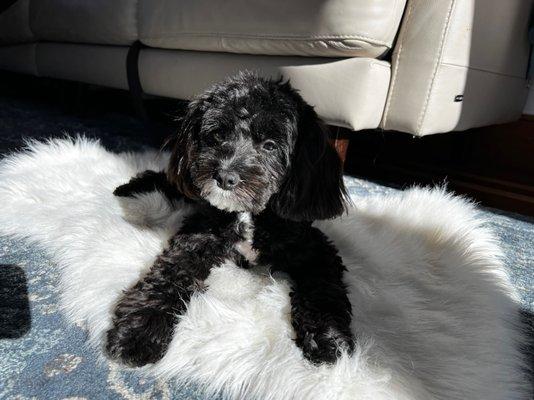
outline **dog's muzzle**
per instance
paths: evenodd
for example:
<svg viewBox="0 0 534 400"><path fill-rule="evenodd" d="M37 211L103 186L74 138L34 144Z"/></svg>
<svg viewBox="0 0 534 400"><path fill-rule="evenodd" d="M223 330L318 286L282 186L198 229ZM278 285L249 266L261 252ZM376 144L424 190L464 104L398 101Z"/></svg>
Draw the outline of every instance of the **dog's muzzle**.
<svg viewBox="0 0 534 400"><path fill-rule="evenodd" d="M237 173L225 170L219 170L214 174L214 178L217 183L217 186L224 190L233 190L237 186L240 181L239 175Z"/></svg>

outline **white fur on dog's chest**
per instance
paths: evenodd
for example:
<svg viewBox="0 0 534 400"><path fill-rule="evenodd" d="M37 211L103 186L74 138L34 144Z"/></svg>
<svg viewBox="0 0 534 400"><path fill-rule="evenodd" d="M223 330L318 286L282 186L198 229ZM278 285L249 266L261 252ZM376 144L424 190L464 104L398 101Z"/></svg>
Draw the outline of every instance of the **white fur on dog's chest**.
<svg viewBox="0 0 534 400"><path fill-rule="evenodd" d="M241 230L245 226L244 240L236 243L235 248L246 260L252 264L254 264L258 256L258 252L252 247L254 231L254 225L251 214L247 212L243 212L238 214L238 225L241 225Z"/></svg>

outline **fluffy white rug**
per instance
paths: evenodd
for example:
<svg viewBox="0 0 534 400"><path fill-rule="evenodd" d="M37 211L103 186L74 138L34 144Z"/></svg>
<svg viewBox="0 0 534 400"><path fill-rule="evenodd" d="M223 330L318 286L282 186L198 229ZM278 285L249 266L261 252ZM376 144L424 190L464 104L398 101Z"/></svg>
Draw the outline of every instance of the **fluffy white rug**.
<svg viewBox="0 0 534 400"><path fill-rule="evenodd" d="M212 271L207 292L194 298L175 331L174 339L164 360L140 372L196 382L212 392L223 391L232 399L318 399L400 400L461 399L502 400L529 399L527 382L521 370L524 364L517 345L525 340L519 328L517 301L501 265L499 248L470 203L437 189L414 189L393 195L359 199L346 217L317 224L335 241L348 268L347 279L354 312L353 329L357 339L356 353L331 367L309 366L293 343L289 319L288 286L283 277L271 277L263 271L245 271L229 264ZM133 284L159 253L188 210L173 211L158 193L121 203L111 192L140 170L162 168L168 159L151 152L140 154L111 154L97 143L81 139L75 142L64 140L31 144L28 151L4 158L0 164L0 232L36 241L50 252L62 272L62 301L69 320L87 325L93 345L101 347L103 334L110 325L110 312L122 290Z"/></svg>

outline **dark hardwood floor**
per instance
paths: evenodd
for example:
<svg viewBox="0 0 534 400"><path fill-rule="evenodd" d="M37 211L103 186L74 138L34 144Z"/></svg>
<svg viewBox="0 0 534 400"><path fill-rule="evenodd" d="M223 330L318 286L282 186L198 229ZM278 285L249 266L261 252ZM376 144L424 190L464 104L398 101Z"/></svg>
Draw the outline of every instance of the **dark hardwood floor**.
<svg viewBox="0 0 534 400"><path fill-rule="evenodd" d="M446 183L449 188L457 193L467 195L484 205L534 216L534 120L525 117L519 121L509 124L479 128L467 131L428 136L419 138L399 132L367 131L351 134L345 165L346 172L350 174L378 180L403 187L419 184L425 185Z"/></svg>

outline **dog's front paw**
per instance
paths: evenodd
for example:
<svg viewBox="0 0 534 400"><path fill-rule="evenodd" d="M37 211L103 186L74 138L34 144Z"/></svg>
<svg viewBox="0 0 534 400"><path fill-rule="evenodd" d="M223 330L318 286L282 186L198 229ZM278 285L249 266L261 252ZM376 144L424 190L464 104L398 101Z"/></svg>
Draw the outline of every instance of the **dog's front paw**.
<svg viewBox="0 0 534 400"><path fill-rule="evenodd" d="M328 363L329 364L334 363L343 352L351 353L354 348L354 340L352 335L349 331L345 332L331 326L318 326L304 330L297 330L296 344L302 349L304 357L314 364Z"/></svg>
<svg viewBox="0 0 534 400"><path fill-rule="evenodd" d="M168 200L173 201L181 199L182 197L181 193L168 180L166 174L162 171L157 172L155 171L147 170L136 175L127 183L119 186L114 190L113 194L118 197L135 197L142 194L158 191L162 193Z"/></svg>
<svg viewBox="0 0 534 400"><path fill-rule="evenodd" d="M139 367L159 361L164 355L172 336L173 324L168 317L162 314L141 313L139 314L131 314L115 320L114 325L107 333L106 351L110 358L132 367Z"/></svg>
<svg viewBox="0 0 534 400"><path fill-rule="evenodd" d="M164 172L158 172L147 170L146 171L139 173L135 176L127 183L119 186L114 190L113 194L118 197L132 197L136 195L157 190L159 185L166 185L166 178Z"/></svg>

